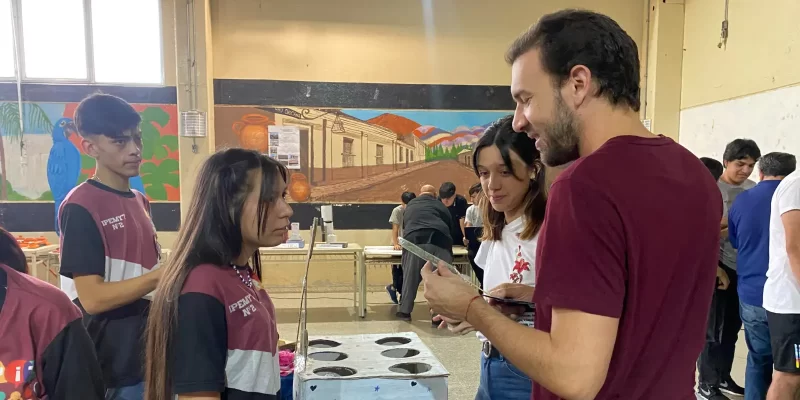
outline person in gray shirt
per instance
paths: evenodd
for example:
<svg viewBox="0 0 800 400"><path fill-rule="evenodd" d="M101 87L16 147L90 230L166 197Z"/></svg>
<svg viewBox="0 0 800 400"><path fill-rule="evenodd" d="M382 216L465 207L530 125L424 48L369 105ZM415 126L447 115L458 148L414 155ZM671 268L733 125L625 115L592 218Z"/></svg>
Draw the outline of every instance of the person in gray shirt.
<svg viewBox="0 0 800 400"><path fill-rule="evenodd" d="M698 394L704 399L723 398L719 391L738 396L744 396L744 389L731 379L731 369L733 363L736 343L742 324L739 313L739 303L737 283L736 263L737 253L728 239L727 223L721 226L719 267L724 273L724 281L728 282L728 287L718 286L713 295L706 336L706 343L698 360L699 384ZM727 144L723 157L724 171L717 182L722 195L724 206L723 220L727 222L727 213L738 195L756 185L749 177L761 155L760 149L754 141L749 139L737 139Z"/></svg>
<svg viewBox="0 0 800 400"><path fill-rule="evenodd" d="M397 239L403 235L403 219L405 209L408 203L417 196L412 192L404 192L401 197L402 204L393 209L388 222L392 225L392 242L394 250L400 250L401 248ZM401 266L396 264L392 266L392 283L386 286L386 290L391 300L394 304L398 304L398 294L402 292L403 274Z"/></svg>

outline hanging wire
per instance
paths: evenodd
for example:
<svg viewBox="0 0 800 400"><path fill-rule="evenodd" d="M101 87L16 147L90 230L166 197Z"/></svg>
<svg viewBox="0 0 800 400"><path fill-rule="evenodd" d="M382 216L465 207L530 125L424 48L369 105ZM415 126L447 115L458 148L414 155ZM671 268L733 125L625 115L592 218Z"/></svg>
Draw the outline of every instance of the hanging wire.
<svg viewBox="0 0 800 400"><path fill-rule="evenodd" d="M18 115L20 127L20 133L24 133L24 113L22 97L22 77L21 79L22 71L20 65L20 61L22 56L19 45L19 40L18 33L20 24L19 3L12 1L12 37L14 49L14 69L15 71L18 102Z"/></svg>

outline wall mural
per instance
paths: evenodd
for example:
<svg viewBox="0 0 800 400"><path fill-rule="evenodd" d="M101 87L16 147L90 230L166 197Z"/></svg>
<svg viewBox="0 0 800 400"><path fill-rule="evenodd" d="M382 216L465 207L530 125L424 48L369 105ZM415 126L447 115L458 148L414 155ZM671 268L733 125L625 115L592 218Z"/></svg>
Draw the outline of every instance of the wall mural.
<svg viewBox="0 0 800 400"><path fill-rule="evenodd" d="M56 201L56 208L69 191L92 175L95 168L95 161L81 151L80 140L72 120L77 103L23 103L24 131L20 127L18 102L0 102L0 201ZM177 109L175 105L134 104L133 106L142 116L141 128L143 137L141 176L131 180L131 186L143 192L153 201L180 201Z"/></svg>
<svg viewBox="0 0 800 400"><path fill-rule="evenodd" d="M429 110L421 111L357 109L329 109L317 108L216 106L215 111L215 132L217 148L239 146L267 153L270 149L269 125L294 126L299 129L300 160L299 169L291 170L289 192L293 201L397 203L403 191L418 192L422 184L431 184L437 187L444 181L454 181L459 193L466 195L468 188L478 181L472 170L472 148L490 124L510 112L496 111L463 111Z"/></svg>

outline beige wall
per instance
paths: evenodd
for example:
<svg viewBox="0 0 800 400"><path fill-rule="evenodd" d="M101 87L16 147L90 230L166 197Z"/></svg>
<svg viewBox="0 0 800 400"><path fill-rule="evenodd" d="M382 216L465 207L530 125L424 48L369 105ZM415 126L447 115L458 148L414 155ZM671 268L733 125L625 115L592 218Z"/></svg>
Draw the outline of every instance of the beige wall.
<svg viewBox="0 0 800 400"><path fill-rule="evenodd" d="M264 79L310 81L501 85L509 84L509 70L503 59L504 51L513 39L543 14L568 7L593 9L611 15L640 44L643 37L644 0L545 0L529 1L497 0L490 2L479 0L394 1L390 0L306 0L288 1L242 0L233 1L211 0L215 78ZM425 10L422 4L433 4L432 10Z"/></svg>
<svg viewBox="0 0 800 400"><path fill-rule="evenodd" d="M175 42L175 17L174 0L161 0L161 7L162 33L162 44L164 75L164 84L167 86L174 86L176 82Z"/></svg>
<svg viewBox="0 0 800 400"><path fill-rule="evenodd" d="M721 101L800 83L800 30L796 19L800 12L800 1L794 0L729 0L729 37L726 48L718 48L725 1L721 0L685 0L685 22L681 109Z"/></svg>

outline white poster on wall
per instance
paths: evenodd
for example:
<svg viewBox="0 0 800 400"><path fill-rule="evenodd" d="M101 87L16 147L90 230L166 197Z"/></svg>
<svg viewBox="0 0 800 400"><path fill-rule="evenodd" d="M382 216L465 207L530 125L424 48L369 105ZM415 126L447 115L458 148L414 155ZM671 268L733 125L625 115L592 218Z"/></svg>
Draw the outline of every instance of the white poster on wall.
<svg viewBox="0 0 800 400"><path fill-rule="evenodd" d="M649 119L644 119L646 120L642 120L643 125L650 131L652 131L651 126L651 120Z"/></svg>
<svg viewBox="0 0 800 400"><path fill-rule="evenodd" d="M289 169L300 169L300 132L298 127L294 126L284 126L268 125L269 141L269 156L277 160L283 164Z"/></svg>

